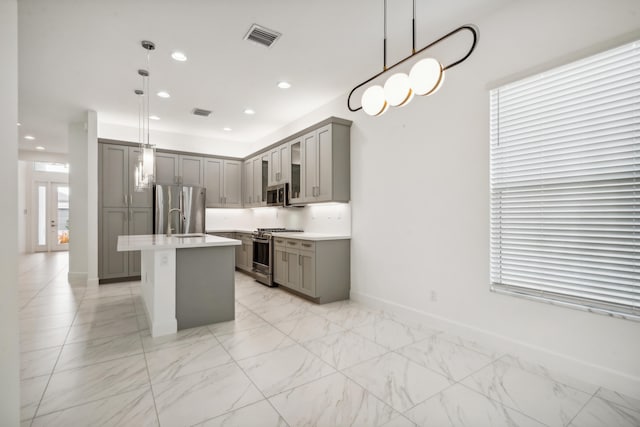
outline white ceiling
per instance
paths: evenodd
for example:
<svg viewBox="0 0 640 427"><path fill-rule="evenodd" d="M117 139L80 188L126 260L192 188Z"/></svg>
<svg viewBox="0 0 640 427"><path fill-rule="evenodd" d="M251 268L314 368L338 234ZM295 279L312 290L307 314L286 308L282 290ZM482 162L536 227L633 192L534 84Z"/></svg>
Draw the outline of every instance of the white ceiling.
<svg viewBox="0 0 640 427"><path fill-rule="evenodd" d="M37 145L44 145L49 152L67 152L67 123L81 121L83 112L89 109L97 111L101 122L138 127L138 100L133 90L142 86L136 70L146 67L146 54L139 42L145 39L155 42L156 49L151 56L151 94L163 89L172 94L170 100L151 96L151 112L162 119L151 123L153 129L240 143L251 143L349 91L353 87L382 69L383 2L367 0L189 0L19 0L19 90L20 150L31 150ZM420 47L460 25L470 23L506 4L511 0L417 0L417 43ZM410 54L412 0L390 0L388 10L388 65ZM242 39L253 22L283 33L282 37L270 49ZM189 61L180 64L169 57L173 50L185 51ZM194 107L214 110L208 119L189 114ZM276 85L282 79L293 84L289 90L280 90ZM255 109L254 117L243 114L244 108ZM24 141L26 134L36 136L36 141ZM222 131L228 125L233 131Z"/></svg>

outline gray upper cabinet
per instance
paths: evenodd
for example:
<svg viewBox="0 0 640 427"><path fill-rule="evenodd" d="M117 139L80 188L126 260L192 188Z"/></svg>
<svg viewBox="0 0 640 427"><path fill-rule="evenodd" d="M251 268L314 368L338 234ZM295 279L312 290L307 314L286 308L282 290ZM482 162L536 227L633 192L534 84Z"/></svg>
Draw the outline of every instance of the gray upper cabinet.
<svg viewBox="0 0 640 427"><path fill-rule="evenodd" d="M302 173L301 164L302 138L298 138L290 142L289 152L290 156L290 202L293 204L304 202L304 197Z"/></svg>
<svg viewBox="0 0 640 427"><path fill-rule="evenodd" d="M156 162L156 171L155 182L159 184L173 184L177 183L176 179L179 175L179 155L177 154L167 153L156 151L155 164Z"/></svg>
<svg viewBox="0 0 640 427"><path fill-rule="evenodd" d="M242 162L234 160L224 160L223 167L223 194L225 206L235 208L242 207Z"/></svg>
<svg viewBox="0 0 640 427"><path fill-rule="evenodd" d="M260 155L252 159L253 167L253 184L252 188L253 194L253 201L251 205L253 207L263 206L266 205L266 189L268 181L268 156L264 155Z"/></svg>
<svg viewBox="0 0 640 427"><path fill-rule="evenodd" d="M124 208L128 206L129 186L128 188L129 152L129 147L109 144L101 144L101 171L104 178L101 183L102 207L119 208Z"/></svg>
<svg viewBox="0 0 640 427"><path fill-rule="evenodd" d="M324 126L303 136L301 147L301 169L302 191L300 198L306 203L337 201L338 202L348 202L350 198L350 141L349 137L350 129L344 125L332 123Z"/></svg>
<svg viewBox="0 0 640 427"><path fill-rule="evenodd" d="M269 151L269 164L268 185L275 185L289 182L290 169L291 163L289 152L289 143L285 143Z"/></svg>
<svg viewBox="0 0 640 427"><path fill-rule="evenodd" d="M207 207L225 207L229 208L242 206L242 165L241 161L231 160L226 160L215 158L203 158L205 167L204 174L204 179L206 190Z"/></svg>
<svg viewBox="0 0 640 427"><path fill-rule="evenodd" d="M179 175L181 179L180 183L184 185L204 186L204 168L205 158L185 155L179 155Z"/></svg>
<svg viewBox="0 0 640 427"><path fill-rule="evenodd" d="M102 199L102 207L119 208L127 208L131 207L152 208L152 192L151 188L145 189L141 191L136 191L135 184L135 169L137 160L140 153L140 149L135 147L106 144L101 144L101 173L103 178L100 184Z"/></svg>
<svg viewBox="0 0 640 427"><path fill-rule="evenodd" d="M199 186L204 186L204 158L200 156L183 155L179 154L156 151L156 173L155 182L158 184L179 184Z"/></svg>
<svg viewBox="0 0 640 427"><path fill-rule="evenodd" d="M248 160L244 162L243 169L244 176L243 183L243 207L251 207L253 200L253 165L252 160Z"/></svg>

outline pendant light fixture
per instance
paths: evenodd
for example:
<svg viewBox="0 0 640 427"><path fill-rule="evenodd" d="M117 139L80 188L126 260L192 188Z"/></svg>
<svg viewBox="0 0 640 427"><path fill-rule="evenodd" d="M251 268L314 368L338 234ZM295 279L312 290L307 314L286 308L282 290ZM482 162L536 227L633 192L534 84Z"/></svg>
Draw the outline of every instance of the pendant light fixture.
<svg viewBox="0 0 640 427"><path fill-rule="evenodd" d="M150 99L149 78L150 52L155 49L155 43L146 40L141 42L142 47L147 51L147 69L139 69L138 73L142 78L142 90L138 89L133 92L138 96L139 130L139 135L140 153L137 160L135 171L135 191L143 191L149 188L153 185L155 174L155 146L150 144L150 133L149 126L150 114L149 105Z"/></svg>
<svg viewBox="0 0 640 427"><path fill-rule="evenodd" d="M426 96L433 94L442 86L445 78L445 71L465 61L475 49L478 37L477 27L470 25L464 25L452 31L424 47L416 51L415 45L416 7L416 0L413 0L412 41L412 54L389 67L386 63L386 50L387 28L386 16L387 12L387 1L384 0L384 29L383 52L383 70L377 74L354 87L349 94L347 101L347 105L350 111L355 112L362 109L367 115L379 116L385 113L389 106L400 107L407 105L415 95ZM424 58L415 63L408 74L404 73L397 73L390 76L383 86L373 85L364 90L361 99L361 106L356 108L351 106L351 99L355 91L361 88L390 70L454 35L463 31L469 31L473 38L470 48L464 56L452 63L444 66L437 60L433 58Z"/></svg>

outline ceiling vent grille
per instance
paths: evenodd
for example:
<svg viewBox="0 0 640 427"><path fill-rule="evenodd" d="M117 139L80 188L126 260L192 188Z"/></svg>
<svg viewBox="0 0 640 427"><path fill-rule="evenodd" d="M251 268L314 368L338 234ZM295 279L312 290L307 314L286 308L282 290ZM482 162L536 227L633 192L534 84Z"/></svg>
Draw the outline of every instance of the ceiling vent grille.
<svg viewBox="0 0 640 427"><path fill-rule="evenodd" d="M212 112L213 111L198 108L194 108L192 112L195 116L209 117Z"/></svg>
<svg viewBox="0 0 640 427"><path fill-rule="evenodd" d="M282 34L256 24L253 24L243 39L250 40L257 43L267 47L271 47Z"/></svg>

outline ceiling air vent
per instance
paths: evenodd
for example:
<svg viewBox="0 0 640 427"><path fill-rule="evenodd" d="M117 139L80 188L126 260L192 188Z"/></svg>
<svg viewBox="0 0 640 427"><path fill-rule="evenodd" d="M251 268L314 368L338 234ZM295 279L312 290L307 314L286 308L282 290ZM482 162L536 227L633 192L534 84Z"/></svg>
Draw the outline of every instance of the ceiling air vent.
<svg viewBox="0 0 640 427"><path fill-rule="evenodd" d="M250 40L265 46L268 47L272 46L275 42L282 34L256 24L253 24L249 30L244 38L246 40Z"/></svg>
<svg viewBox="0 0 640 427"><path fill-rule="evenodd" d="M213 111L198 108L194 108L192 112L195 115L204 117L208 117L212 112Z"/></svg>

